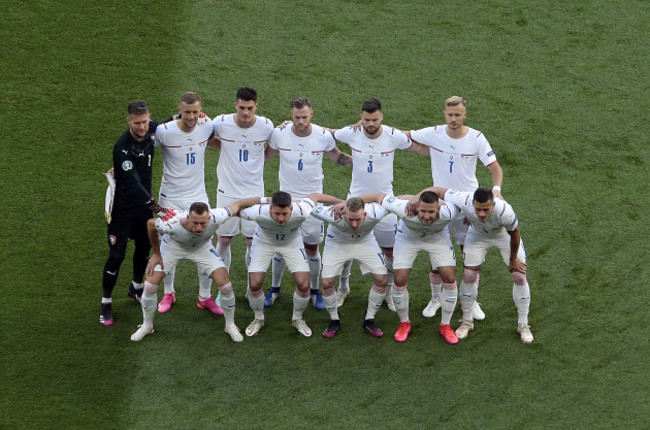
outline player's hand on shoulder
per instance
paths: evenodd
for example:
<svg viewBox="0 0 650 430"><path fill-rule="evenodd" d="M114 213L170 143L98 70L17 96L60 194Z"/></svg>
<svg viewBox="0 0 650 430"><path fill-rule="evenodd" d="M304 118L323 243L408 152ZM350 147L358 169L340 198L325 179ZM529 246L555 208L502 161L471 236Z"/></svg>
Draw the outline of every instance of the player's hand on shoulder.
<svg viewBox="0 0 650 430"><path fill-rule="evenodd" d="M343 215L345 211L345 208L346 202L344 201L334 205L330 207L331 214L334 220L340 220Z"/></svg>
<svg viewBox="0 0 650 430"><path fill-rule="evenodd" d="M200 125L204 124L208 122L211 122L211 119L203 112L201 112L197 121L197 124Z"/></svg>
<svg viewBox="0 0 650 430"><path fill-rule="evenodd" d="M412 216L414 216L418 214L418 200L417 196L412 196L408 201L407 208L406 206L406 211L407 215Z"/></svg>
<svg viewBox="0 0 650 430"><path fill-rule="evenodd" d="M292 124L292 121L286 120L280 124L277 128L281 130L285 129L289 124Z"/></svg>

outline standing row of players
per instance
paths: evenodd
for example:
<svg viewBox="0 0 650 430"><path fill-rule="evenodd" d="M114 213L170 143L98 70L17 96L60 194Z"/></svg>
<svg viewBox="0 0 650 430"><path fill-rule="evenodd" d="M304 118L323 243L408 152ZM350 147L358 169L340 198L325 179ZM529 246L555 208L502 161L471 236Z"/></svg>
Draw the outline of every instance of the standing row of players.
<svg viewBox="0 0 650 430"><path fill-rule="evenodd" d="M120 216L120 176L133 171L135 164L121 156L129 154L119 142L132 140L133 151L148 159L148 183L140 183L141 188L150 190L145 204L140 203L142 216L151 217L147 206L162 214L161 223L174 221L170 214L165 214L161 206L187 210L192 202L207 202L203 174L205 146L214 146L219 150L217 206L238 205L244 197L263 195L263 160L280 153L280 188L296 199L322 193L322 154L342 165L353 167L349 197L374 193L375 205L382 199L392 196L393 161L396 148L431 156L434 185L467 192L478 188L475 172L477 157L491 170L494 187L487 195L474 196L470 201L505 207L494 217L492 211L481 223L510 214L511 208L503 201L492 197L493 192L498 198L503 174L484 135L462 124L466 116L465 99L452 96L445 104L446 125L405 133L382 125L381 103L374 99L363 102L360 125L334 131L310 123L313 112L310 101L304 97L292 100L292 125L274 129L269 120L255 115L257 94L247 87L238 90L234 114L217 116L211 123L203 119L200 98L194 93L184 94L179 105L180 119L160 125L151 137L156 124L152 122L145 132L143 117L148 118L148 113L129 113L130 130L118 141L114 153L117 186L113 220L109 227L109 242L111 253L104 275L104 293L101 321L108 326L113 322L110 301L113 286L126 246L125 230L116 231L112 226ZM410 266L404 267L403 256L398 256L399 266L394 268L393 255L397 219L392 215L377 217L372 229L388 274L386 282L374 278L364 327L374 335L381 335L372 318L384 299L391 305L394 297L401 323L395 335L396 340L406 340L410 329L406 283ZM476 301L479 268L485 256L478 252L481 261L466 263L460 290L463 321L456 333L449 329L450 306L456 302L455 261L431 259L433 271L430 276L433 297L422 314L431 317L442 305L444 318L440 333L452 344L456 335L462 339L473 327L473 319L484 317ZM318 273L321 266L318 245L322 240L322 224L313 217L304 217L302 237L305 246L299 246L307 255L310 282L306 282L293 262L289 267L299 288L294 295L294 325L304 336L312 333L300 317L310 297L319 306ZM514 231L502 252L515 280L513 294L519 313L518 329L524 342L533 341L527 321L529 297L522 246L511 246L518 232L516 220L508 225L480 227L487 233ZM249 300L256 316L246 334L255 334L263 325L263 307L271 305L279 293L279 279L284 268L280 256L275 257L271 290L264 301L261 286L267 267L253 259L253 267L249 267ZM247 216L242 219L228 217L218 229L218 245L215 253L223 257L225 268L230 264L229 246L233 236L241 231L247 239L247 265L251 264L251 239L264 233L264 226L254 233L256 223ZM323 262L324 303L333 321L324 334L332 337L340 327L335 306L343 301L349 290L344 272L338 294L334 295L333 279L341 271ZM150 197L151 181L150 169L153 152L153 142L163 147L163 181L160 192L160 206ZM209 271L199 269L207 279L206 286L201 285L197 305L219 314L225 313L211 297ZM136 265L135 257L143 254L138 248L138 237L136 241L133 282L129 289L130 297L139 298L143 288L142 264ZM227 316L234 308L232 286L217 282ZM167 311L176 298L165 278L165 294L157 309ZM472 217L468 213L453 220L455 239L463 246L463 219ZM350 145L352 156L339 152L334 140ZM122 251L117 266L110 266L114 250ZM437 194L427 193L426 203L433 203L431 195L444 194L444 190L436 189ZM327 239L339 230L332 222ZM227 330L235 339L234 330L227 318ZM351 225L347 212L342 218L347 226ZM398 233L411 229L407 222ZM133 336L140 339L146 332L140 331ZM111 233L123 233L119 241ZM151 313L152 307L148 298L146 306ZM316 203L312 199L308 206L314 209ZM369 209L362 206L364 219ZM416 217L425 226L419 211ZM138 202L130 198L130 203L137 206ZM167 272L174 273L167 262ZM153 330L146 323L143 330ZM146 152L140 146L150 146ZM311 295L305 285L311 285ZM348 254L340 249L337 254Z"/></svg>

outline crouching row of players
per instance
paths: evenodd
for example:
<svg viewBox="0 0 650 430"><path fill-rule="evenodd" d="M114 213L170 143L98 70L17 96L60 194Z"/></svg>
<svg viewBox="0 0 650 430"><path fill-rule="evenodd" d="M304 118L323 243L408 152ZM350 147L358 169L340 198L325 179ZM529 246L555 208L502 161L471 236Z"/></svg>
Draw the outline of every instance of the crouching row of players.
<svg viewBox="0 0 650 430"><path fill-rule="evenodd" d="M247 336L255 336L264 326L264 296L262 288L266 272L274 256L279 253L297 284L293 299L292 325L303 335L309 337L313 332L302 317L310 301L309 267L300 234L300 227L310 216L329 223L322 258L323 301L331 319L322 336L333 338L341 328L334 280L348 260L356 259L363 274L370 273L373 283L368 296L368 303L363 326L372 336L382 337L383 333L374 320L386 294L388 278L382 252L371 232L384 216L393 213L400 218L395 237L392 296L400 323L394 335L395 341L404 342L410 333L408 278L416 257L421 250L428 253L432 268L437 268L443 281L440 333L447 343L456 344L473 330L473 307L477 295L478 273L488 250L494 246L498 249L513 278L513 297L518 313L517 330L523 343L532 343L533 337L528 322L530 291L526 278L525 253L519 232L517 218L512 208L506 201L494 197L490 189L480 187L473 193L430 187L415 196L396 196L379 194L365 194L345 201L323 194L313 194L298 202L292 202L290 194L278 191L270 199L257 197L241 200L225 208L211 209L204 203L194 203L189 211L164 219L149 220L148 229L154 252L146 269L147 277L142 297L143 323L130 339L137 342L154 331L153 324L157 301L157 288L167 272L172 271L181 258L196 262L199 272L211 277L219 289L226 331L236 343L244 339L234 322L235 298L226 266L214 248L211 240L219 225L234 215L257 223L251 250L248 299L255 316L245 331ZM464 270L460 289L455 279L456 259L447 224L459 216L466 218L470 225L464 247ZM449 326L460 293L462 322L455 331Z"/></svg>

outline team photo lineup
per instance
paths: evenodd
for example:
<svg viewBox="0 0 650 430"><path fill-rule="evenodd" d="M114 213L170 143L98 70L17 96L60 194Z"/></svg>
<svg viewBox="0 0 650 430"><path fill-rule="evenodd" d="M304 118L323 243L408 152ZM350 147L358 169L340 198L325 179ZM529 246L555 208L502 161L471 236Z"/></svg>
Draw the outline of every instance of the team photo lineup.
<svg viewBox="0 0 650 430"><path fill-rule="evenodd" d="M321 336L333 339L344 325L359 325L373 338L385 335L374 319L383 304L398 317L394 340L405 343L411 330L408 279L419 252L428 255L430 270L428 281L432 296L421 312L426 319L440 314L439 334L450 345L465 339L485 315L478 301L479 271L490 248L497 248L513 279L512 294L518 317L512 329L526 345L534 340L529 324L530 289L526 276L526 256L515 212L501 193L504 173L485 135L465 124L467 101L456 95L439 102L446 123L416 130L384 125L381 101L369 98L360 106L360 118L350 115L352 125L334 130L311 122L314 111L309 97L296 97L290 101L291 119L276 127L268 118L256 115L258 95L252 87L242 87L235 93L234 111L211 118L204 113L200 95L189 91L180 97L177 114L160 122L153 120L145 100L132 100L127 107L128 130L117 140L113 150L113 167L105 174L109 181L106 197L106 212L109 255L103 270L100 324L114 325L112 298L130 238L133 243L133 272L127 295L141 304L143 320L130 339L135 342L154 332L154 314L169 312L176 301L174 281L177 263L184 259L196 264L199 284L196 306L224 318L224 330L235 343L245 338L235 323L235 290L244 289L254 318L243 331L247 337L258 335L265 325L265 312L290 288L280 286L286 268L295 282L291 324L303 337L312 336L307 308L328 312L330 320ZM432 188L393 190L393 170L397 149L431 158L431 168ZM350 293L350 268L355 260L365 280L371 280L364 319L342 323L338 310ZM348 196L323 195L323 156L344 169L352 169ZM207 147L218 150L216 208L211 208L205 183L205 163ZM265 196L264 164L277 155L279 159L279 190ZM157 199L151 194L155 148L160 147L163 174ZM244 262L248 273L247 286L232 284L229 274L230 265ZM480 187L475 173L479 161L488 169L492 179L491 187ZM245 238L245 255L231 255L231 242L239 233ZM460 301L460 324L452 329L452 316ZM270 265L272 282L267 292L262 288ZM456 262L464 264L460 281L456 279ZM365 294L365 285L354 285L356 292ZM163 283L163 295L159 302L158 288ZM457 257L453 241L463 254Z"/></svg>

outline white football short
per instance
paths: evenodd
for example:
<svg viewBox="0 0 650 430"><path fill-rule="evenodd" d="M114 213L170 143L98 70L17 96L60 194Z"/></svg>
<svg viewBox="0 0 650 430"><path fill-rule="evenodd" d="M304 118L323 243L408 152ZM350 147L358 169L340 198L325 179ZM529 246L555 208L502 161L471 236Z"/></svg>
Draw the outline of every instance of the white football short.
<svg viewBox="0 0 650 430"><path fill-rule="evenodd" d="M237 235L241 232L244 237L248 238L252 238L254 234L257 225L255 221L245 220L236 216L233 216L218 227L217 234L220 236L224 236L233 237ZM244 199L226 196L220 193L217 193L217 207L220 208L225 207L238 201Z"/></svg>
<svg viewBox="0 0 650 430"><path fill-rule="evenodd" d="M447 227L449 232L454 236L455 242L459 245L464 245L466 238L469 226L469 222L465 221L465 215L461 212L449 223Z"/></svg>
<svg viewBox="0 0 650 430"><path fill-rule="evenodd" d="M313 216L308 216L305 220L301 225L301 234L303 242L310 245L318 245L323 241L324 237L324 223Z"/></svg>
<svg viewBox="0 0 650 430"><path fill-rule="evenodd" d="M169 273L175 268L179 261L186 259L194 262L197 266L199 273L209 276L216 270L220 268L226 268L223 260L215 250L211 241L209 240L202 245L196 248L185 248L166 234L162 239L160 246L164 269L157 265L154 270L160 272Z"/></svg>
<svg viewBox="0 0 650 430"><path fill-rule="evenodd" d="M393 269L412 269L413 264L419 252L422 251L427 252L429 256L431 267L435 268L439 267L456 266L455 252L448 232L445 228L439 233L425 236L421 238L402 231L398 229L396 236L394 248L394 254Z"/></svg>
<svg viewBox="0 0 650 430"><path fill-rule="evenodd" d="M464 259L464 266L469 267L479 266L485 261L485 257L489 249L494 247L498 248L504 262L508 267L510 262L510 236L505 229L495 235L488 236L477 232L472 228L470 228L467 235L465 242L463 255ZM523 242L521 240L517 256L519 259L525 262L526 258Z"/></svg>
<svg viewBox="0 0 650 430"><path fill-rule="evenodd" d="M209 205L209 200L207 194L203 195L193 199L170 199L165 197L161 194L158 201L159 205L166 208L171 208L175 209L179 211L189 211L191 205L195 202L201 202L205 203Z"/></svg>
<svg viewBox="0 0 650 430"><path fill-rule="evenodd" d="M395 234L398 220L396 214L387 214L374 228L374 235L376 239L378 245L382 248L391 248L394 246L395 238Z"/></svg>
<svg viewBox="0 0 650 430"><path fill-rule="evenodd" d="M302 239L299 235L295 238L287 243L275 243L271 244L260 240L255 236L252 243L250 256L251 260L248 269L248 273L257 272L266 272L275 254L282 255L287 267L291 273L300 272L309 272L309 266L303 245Z"/></svg>
<svg viewBox="0 0 650 430"><path fill-rule="evenodd" d="M375 274L386 274L387 272L382 252L377 243L373 235L369 235L357 241L343 241L329 238L328 236L325 240L325 244L322 257L322 278L333 278L340 275L344 264L348 261L353 259L357 261L362 274L370 273Z"/></svg>

